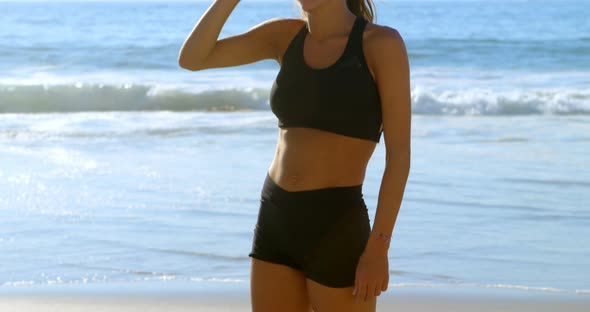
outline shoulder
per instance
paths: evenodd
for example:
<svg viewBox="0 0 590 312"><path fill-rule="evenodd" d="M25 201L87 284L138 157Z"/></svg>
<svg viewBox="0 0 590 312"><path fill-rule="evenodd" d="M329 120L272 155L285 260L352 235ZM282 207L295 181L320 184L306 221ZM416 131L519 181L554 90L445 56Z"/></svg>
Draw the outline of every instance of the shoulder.
<svg viewBox="0 0 590 312"><path fill-rule="evenodd" d="M368 23L365 32L363 42L363 49L369 66L376 75L380 68L386 65L386 63L392 63L407 62L407 52L405 43L403 38L397 29L388 26Z"/></svg>
<svg viewBox="0 0 590 312"><path fill-rule="evenodd" d="M282 58L289 44L297 33L306 25L306 20L295 18L289 18L277 17L266 20L258 25L257 26L264 28L268 31L271 43L275 52L277 63L282 64Z"/></svg>
<svg viewBox="0 0 590 312"><path fill-rule="evenodd" d="M306 25L306 21L302 19L294 18L280 18L273 21L276 25L275 28L276 32L275 32L277 40L280 42L290 42L297 33Z"/></svg>
<svg viewBox="0 0 590 312"><path fill-rule="evenodd" d="M404 40L398 30L394 28L388 26L368 23L365 31L363 43L366 47L367 52L375 52L378 50L387 49L391 50L391 49L399 51L401 49L405 50L405 44Z"/></svg>
<svg viewBox="0 0 590 312"><path fill-rule="evenodd" d="M274 42L279 42L291 34L295 35L294 34L298 31L304 26L306 22L303 19L275 17L264 21L251 28L253 29L260 30L269 36Z"/></svg>

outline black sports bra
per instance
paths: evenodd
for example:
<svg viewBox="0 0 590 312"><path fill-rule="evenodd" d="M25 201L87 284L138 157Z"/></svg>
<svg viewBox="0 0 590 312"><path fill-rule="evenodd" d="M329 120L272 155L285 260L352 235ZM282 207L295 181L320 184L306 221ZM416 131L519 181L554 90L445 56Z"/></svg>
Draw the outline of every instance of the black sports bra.
<svg viewBox="0 0 590 312"><path fill-rule="evenodd" d="M364 18L357 16L349 36L344 52L334 64L328 67L317 69L310 67L305 63L303 55L303 44L307 31L307 24L303 27L292 40L285 52L280 70L272 86L270 96L270 103L271 109L278 119L279 128L296 127L315 128L347 136L379 142L382 131L382 123L381 102L377 86L370 72L365 60L362 47L362 40L363 32L367 22Z"/></svg>

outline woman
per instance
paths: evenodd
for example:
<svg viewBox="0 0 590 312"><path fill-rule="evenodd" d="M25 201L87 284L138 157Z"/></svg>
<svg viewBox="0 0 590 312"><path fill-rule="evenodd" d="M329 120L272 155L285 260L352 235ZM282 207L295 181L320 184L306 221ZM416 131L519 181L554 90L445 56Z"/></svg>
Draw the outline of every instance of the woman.
<svg viewBox="0 0 590 312"><path fill-rule="evenodd" d="M275 18L262 23L241 34L217 40L222 27L239 0L216 0L207 10L184 43L179 56L179 66L192 71L246 64L265 59L274 59L282 66L271 89L271 109L280 122L276 151L262 187L259 212L251 252L251 302L253 311L376 311L376 296L387 289L389 279L388 258L389 241L401 203L410 165L410 89L408 57L403 39L395 29L371 23L374 10L372 0L299 0L303 11L303 19ZM382 134L386 145L386 163L372 229L361 192L367 164Z"/></svg>

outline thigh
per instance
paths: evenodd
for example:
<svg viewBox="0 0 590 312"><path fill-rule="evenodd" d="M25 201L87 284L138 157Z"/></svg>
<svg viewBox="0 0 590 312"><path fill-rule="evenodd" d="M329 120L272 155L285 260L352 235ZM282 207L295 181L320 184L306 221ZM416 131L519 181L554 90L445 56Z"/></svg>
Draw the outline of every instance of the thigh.
<svg viewBox="0 0 590 312"><path fill-rule="evenodd" d="M292 312L312 312L307 292L306 279L302 272L285 265L273 263L261 260L255 258L251 258L251 303L253 312L273 312L277 311Z"/></svg>
<svg viewBox="0 0 590 312"><path fill-rule="evenodd" d="M306 283L310 301L314 312L375 312L377 297L373 296L365 301L355 302L356 297L352 295L353 287L340 287L336 288L323 285L311 279L307 279Z"/></svg>

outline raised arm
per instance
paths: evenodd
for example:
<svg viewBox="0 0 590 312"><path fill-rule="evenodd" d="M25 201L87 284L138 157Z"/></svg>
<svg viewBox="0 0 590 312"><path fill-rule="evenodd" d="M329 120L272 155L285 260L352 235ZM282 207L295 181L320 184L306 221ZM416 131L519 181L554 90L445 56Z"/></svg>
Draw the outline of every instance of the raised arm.
<svg viewBox="0 0 590 312"><path fill-rule="evenodd" d="M222 28L229 16L240 0L215 0L195 26L185 41L180 50L178 61L180 67L193 71L214 68L236 66L255 62L265 59L278 59L280 52L280 37L293 23L293 19L275 18L265 21L240 34L227 37L217 40Z"/></svg>

